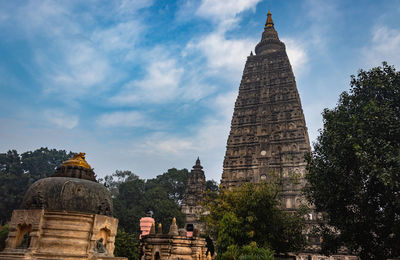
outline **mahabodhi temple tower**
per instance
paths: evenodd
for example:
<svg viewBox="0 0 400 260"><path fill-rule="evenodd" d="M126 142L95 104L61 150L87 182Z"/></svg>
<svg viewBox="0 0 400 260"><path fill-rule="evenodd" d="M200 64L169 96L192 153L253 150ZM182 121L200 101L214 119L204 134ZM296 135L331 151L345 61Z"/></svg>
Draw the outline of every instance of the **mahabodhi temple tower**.
<svg viewBox="0 0 400 260"><path fill-rule="evenodd" d="M221 182L224 188L232 188L247 182L258 183L268 179L273 175L282 177L283 181L282 203L283 208L290 211L296 209L301 199L300 190L304 182L305 164L304 154L310 151L309 139L300 99L291 65L287 55L284 43L280 41L269 11L261 41L255 46L255 55L251 53L246 62L231 123L231 129L228 140ZM290 180L292 176L297 176L300 181L297 184Z"/></svg>

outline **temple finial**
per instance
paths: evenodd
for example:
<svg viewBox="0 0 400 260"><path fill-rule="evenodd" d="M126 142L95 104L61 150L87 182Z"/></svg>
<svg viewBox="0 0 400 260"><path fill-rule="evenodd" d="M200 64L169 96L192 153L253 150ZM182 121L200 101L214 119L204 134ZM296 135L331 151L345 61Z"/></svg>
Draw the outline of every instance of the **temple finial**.
<svg viewBox="0 0 400 260"><path fill-rule="evenodd" d="M270 10L269 9L267 16L267 20L265 26L266 27L273 27L274 25L271 14Z"/></svg>
<svg viewBox="0 0 400 260"><path fill-rule="evenodd" d="M157 234L162 234L162 225L160 222L158 225Z"/></svg>
<svg viewBox="0 0 400 260"><path fill-rule="evenodd" d="M176 225L176 220L175 216L172 220L172 224L170 225L170 229L168 234L174 236L175 236L179 235L177 223Z"/></svg>
<svg viewBox="0 0 400 260"><path fill-rule="evenodd" d="M153 221L150 231L150 234L156 234L155 225L155 221Z"/></svg>
<svg viewBox="0 0 400 260"><path fill-rule="evenodd" d="M201 165L199 157L198 157L194 166L193 165L193 169L200 170L203 168Z"/></svg>

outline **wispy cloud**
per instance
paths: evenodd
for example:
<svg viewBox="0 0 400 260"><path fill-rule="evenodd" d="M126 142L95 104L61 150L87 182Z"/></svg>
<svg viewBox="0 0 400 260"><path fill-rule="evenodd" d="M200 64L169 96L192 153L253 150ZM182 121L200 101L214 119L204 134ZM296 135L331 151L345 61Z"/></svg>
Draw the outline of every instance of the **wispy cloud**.
<svg viewBox="0 0 400 260"><path fill-rule="evenodd" d="M302 74L306 69L307 71L308 56L306 48L303 43L299 40L298 40L291 38L282 38L284 39L280 39L285 43L288 57L293 69L295 75L298 76Z"/></svg>
<svg viewBox="0 0 400 260"><path fill-rule="evenodd" d="M333 1L306 0L304 6L307 16L307 21L309 21L309 27L305 33L308 35L307 41L313 48L322 52L326 50L330 37L332 37L332 27L335 26L337 27L340 26L341 20L342 12L339 12L338 5Z"/></svg>
<svg viewBox="0 0 400 260"><path fill-rule="evenodd" d="M62 96L77 97L87 93L90 89L103 82L107 79L111 72L111 68L106 58L94 48L88 43L90 42L81 41L77 42L66 42L58 44L55 51L62 47L64 51L58 54L59 58L57 61L44 49L37 50L35 54L37 64L40 68L44 87L44 92L47 94L51 93L62 94Z"/></svg>
<svg viewBox="0 0 400 260"><path fill-rule="evenodd" d="M200 17L210 19L216 24L215 30L207 34L192 39L187 45L185 49L185 53L198 53L206 58L208 73L231 78L231 74L238 75L243 69L245 59L257 42L256 38L239 38L231 39L226 36L227 31L235 27L240 19L239 14L248 10L255 10L256 6L261 0L237 0L225 2L216 0L203 0L195 13Z"/></svg>
<svg viewBox="0 0 400 260"><path fill-rule="evenodd" d="M128 56L128 53L135 50L135 45L139 39L140 35L145 30L145 25L135 20L130 20L130 21L118 23L107 28L98 28L92 33L91 40L97 44L102 50L108 53L116 54L120 54Z"/></svg>
<svg viewBox="0 0 400 260"><path fill-rule="evenodd" d="M207 116L199 121L197 126L193 127L193 133L188 136L184 133L174 132L175 133L159 132L155 133L139 141L135 142L135 145L129 151L136 156L143 156L143 154L156 160L160 160L173 156L177 161L184 162L184 165L193 161L198 155L207 165L207 175L214 179L219 180L222 169L222 163L224 156L225 148L230 126L230 122L233 112L234 103L237 95L237 91L233 91L224 94L220 94L208 101L207 105L214 111L212 115Z"/></svg>
<svg viewBox="0 0 400 260"><path fill-rule="evenodd" d="M74 98L78 98L85 94L91 96L99 95L105 90L111 87L113 83L120 81L124 72L122 64L133 59L137 51L136 44L145 27L140 20L139 16L135 15L137 11L151 5L152 1L123 1L114 1L105 6L109 7L105 9L96 8L90 1L86 2L86 8L77 12L76 2L70 1L66 2L46 1L27 1L24 5L10 6L13 11L14 16L4 16L4 24L8 24L7 28L14 27L13 34L19 34L18 37L32 43L41 42L41 44L31 44L33 60L27 60L31 63L31 72L41 84L46 95L52 95L62 101L72 102ZM97 23L97 15L102 17L108 22L104 24Z"/></svg>
<svg viewBox="0 0 400 260"><path fill-rule="evenodd" d="M148 117L144 114L140 112L136 111L118 111L116 112L106 113L100 116L97 121L98 126L103 127L126 127L133 128L137 127L154 128L156 124Z"/></svg>
<svg viewBox="0 0 400 260"><path fill-rule="evenodd" d="M145 103L163 103L168 102L175 98L178 94L178 89L181 82L181 78L184 72L184 69L180 67L174 59L169 58L152 61L147 67L146 76L140 80L134 80L128 83L123 87L122 91L111 99L111 102L125 105Z"/></svg>
<svg viewBox="0 0 400 260"><path fill-rule="evenodd" d="M250 9L254 11L256 6L261 0L233 0L229 1L211 0L203 0L200 5L196 12L198 16L211 19L218 24L220 30L224 31L233 26L238 20L238 15L242 12Z"/></svg>
<svg viewBox="0 0 400 260"><path fill-rule="evenodd" d="M43 113L44 115L44 119L52 125L53 125L60 128L72 129L78 126L79 119L78 116L72 114L68 114L60 110L47 110Z"/></svg>
<svg viewBox="0 0 400 260"><path fill-rule="evenodd" d="M400 66L400 54L399 50L400 42L400 30L390 28L386 26L375 26L372 30L372 38L370 43L365 47L362 50L363 63L364 63L366 67L380 66L383 61L387 61L388 64Z"/></svg>
<svg viewBox="0 0 400 260"><path fill-rule="evenodd" d="M226 76L230 78L232 74L237 75L243 70L246 57L250 54L250 52L254 47L257 41L254 39L227 39L224 33L217 31L209 34L199 39L194 39L187 45L186 50L189 51L199 51L206 57L209 71L211 74L215 74L219 73L222 77Z"/></svg>

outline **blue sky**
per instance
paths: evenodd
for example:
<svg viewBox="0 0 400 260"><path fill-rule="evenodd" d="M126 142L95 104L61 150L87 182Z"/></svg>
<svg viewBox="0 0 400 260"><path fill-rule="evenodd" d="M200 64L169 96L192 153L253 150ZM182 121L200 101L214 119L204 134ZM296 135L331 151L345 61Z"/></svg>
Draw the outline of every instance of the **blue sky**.
<svg viewBox="0 0 400 260"><path fill-rule="evenodd" d="M0 153L14 148L21 152L46 147L87 153L87 159L99 177L117 170L131 170L143 178L151 178L173 167L190 169L199 155L207 177L220 181L225 150L233 108L246 58L260 39L267 13L270 8L280 38L286 45L300 94L311 141L315 140L322 125L321 110L335 105L341 92L349 88L350 74L356 74L359 68L369 69L386 61L400 70L400 0L351 0L323 1L311 0L298 1L290 0L202 0L152 1L148 0L82 1L17 1L0 0L0 141Z"/></svg>

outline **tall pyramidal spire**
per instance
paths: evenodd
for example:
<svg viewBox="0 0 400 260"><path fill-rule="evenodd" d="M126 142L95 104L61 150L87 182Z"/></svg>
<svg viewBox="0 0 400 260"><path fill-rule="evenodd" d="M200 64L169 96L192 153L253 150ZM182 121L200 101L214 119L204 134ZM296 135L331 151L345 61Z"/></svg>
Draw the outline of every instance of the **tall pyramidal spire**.
<svg viewBox="0 0 400 260"><path fill-rule="evenodd" d="M247 182L257 183L262 182L273 176L281 176L284 181L282 196L282 207L288 210L295 210L301 199L300 190L304 182L303 178L306 164L304 154L310 151L308 135L300 99L292 69L286 51L284 43L280 41L272 19L271 12L268 12L267 19L261 39L255 48L255 55L248 56L243 73L231 123L231 130L228 138L221 182L224 188L232 188ZM294 174L300 178L300 183L295 184L289 181Z"/></svg>

